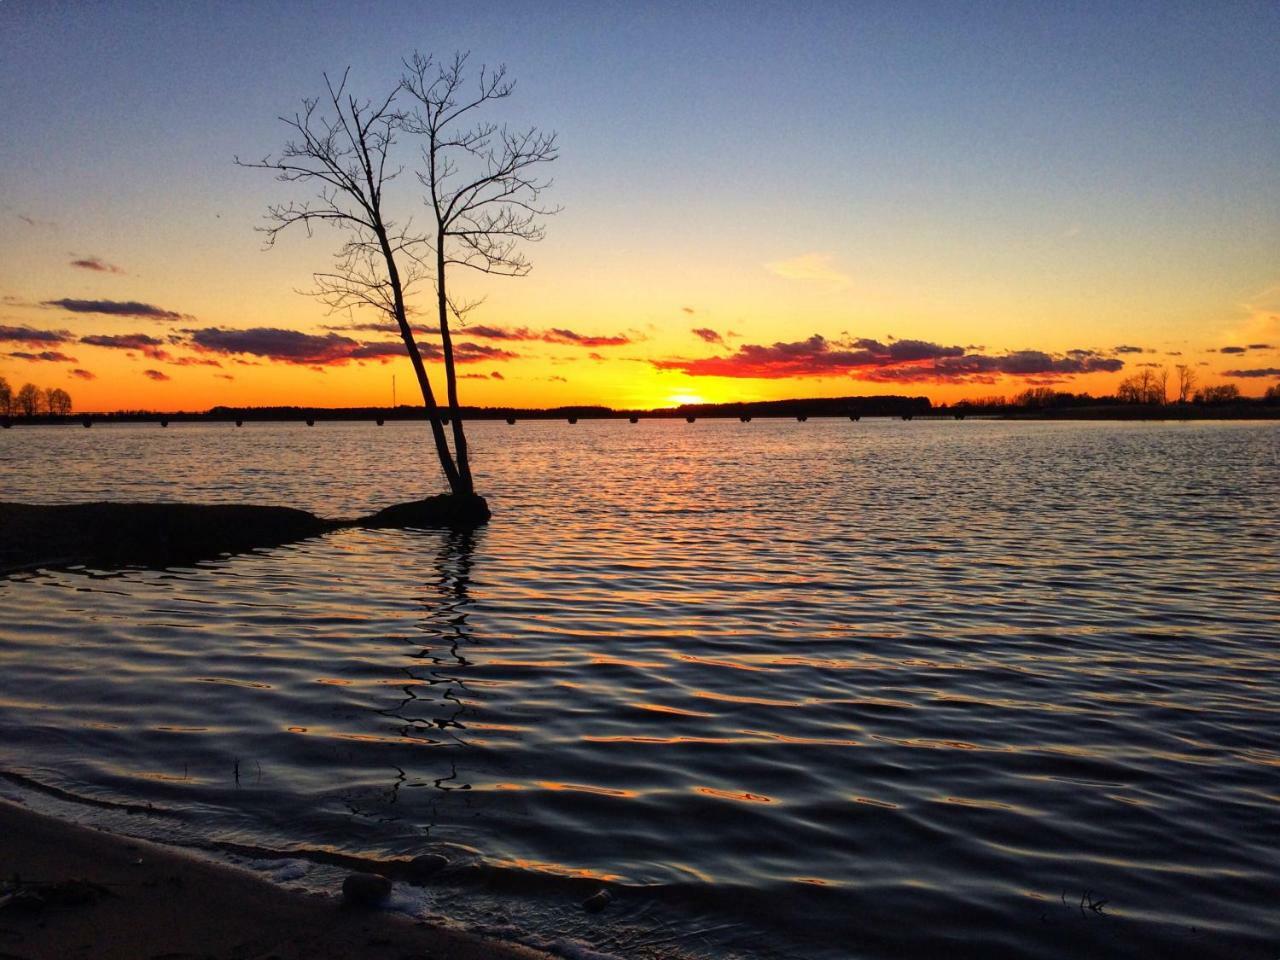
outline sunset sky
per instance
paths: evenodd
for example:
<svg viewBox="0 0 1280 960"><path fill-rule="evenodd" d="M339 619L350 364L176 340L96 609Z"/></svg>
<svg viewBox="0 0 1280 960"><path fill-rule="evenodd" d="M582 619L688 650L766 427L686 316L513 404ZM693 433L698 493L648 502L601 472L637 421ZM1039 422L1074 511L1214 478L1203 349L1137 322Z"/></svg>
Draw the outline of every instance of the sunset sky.
<svg viewBox="0 0 1280 960"><path fill-rule="evenodd" d="M287 236L267 251L257 231L268 204L309 194L232 162L277 151L287 136L277 117L323 90L322 74L349 67L356 91L385 95L413 50L507 65L519 87L492 119L556 130L561 139L546 240L527 249L535 268L526 279L450 276L460 294L488 297L462 332L463 402L488 405L656 407L678 402L903 393L940 401L1017 392L1034 383L1106 394L1142 364L1193 364L1203 385L1228 381L1256 396L1280 376L1280 5L1269 3L436 4L90 3L7 0L0 4L0 377L69 390L78 410L200 410L216 404L389 404L394 374L400 401L414 401L407 358L375 358L395 332L359 328L379 320L373 313L335 314L302 293L340 242L334 231ZM406 176L391 199L406 215L422 209Z"/></svg>

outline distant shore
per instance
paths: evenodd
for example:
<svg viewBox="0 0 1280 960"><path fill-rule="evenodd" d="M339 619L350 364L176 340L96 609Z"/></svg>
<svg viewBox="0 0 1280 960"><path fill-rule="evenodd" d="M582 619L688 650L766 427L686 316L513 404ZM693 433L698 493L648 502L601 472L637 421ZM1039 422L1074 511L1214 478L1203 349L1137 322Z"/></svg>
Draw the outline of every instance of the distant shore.
<svg viewBox="0 0 1280 960"><path fill-rule="evenodd" d="M569 406L550 408L462 407L459 414L465 422L494 421L514 424L524 421L555 421L573 423L592 420L621 420L637 423L643 420L715 420L790 419L794 420L886 418L899 419L1096 420L1176 421L1195 420L1280 420L1280 403L1245 397L1226 403L1131 404L1095 401L1056 406L987 405L971 403L935 406L925 397L882 396L871 397L813 398L709 404L638 410L591 406ZM34 425L92 425L96 423L151 423L166 427L171 423L214 423L301 422L357 421L377 423L427 420L427 413L422 406L401 405L394 407L215 407L206 411L145 411L84 412L70 415L0 418L0 428ZM448 423L448 411L441 410L442 419Z"/></svg>
<svg viewBox="0 0 1280 960"><path fill-rule="evenodd" d="M22 882L16 888L34 896L0 905L0 955L45 960L82 956L103 960L136 960L141 957L196 957L214 960L267 956L288 960L386 960L410 957L448 957L452 960L545 960L546 954L518 945L484 940L462 932L428 925L397 914L341 906L336 898L295 892L270 884L251 873L188 856L176 849L75 826L0 800L0 878L11 887L15 874Z"/></svg>

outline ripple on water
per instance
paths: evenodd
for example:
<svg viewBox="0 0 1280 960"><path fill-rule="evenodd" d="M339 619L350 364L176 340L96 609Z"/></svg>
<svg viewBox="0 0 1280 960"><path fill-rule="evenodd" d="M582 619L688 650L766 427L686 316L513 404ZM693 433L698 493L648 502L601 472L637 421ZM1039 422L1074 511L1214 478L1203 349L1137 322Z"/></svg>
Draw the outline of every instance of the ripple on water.
<svg viewBox="0 0 1280 960"><path fill-rule="evenodd" d="M1280 574L1276 426L1251 424L811 423L682 423L473 425L476 466L496 520L471 536L427 531L353 531L182 569L48 572L0 582L0 764L14 789L41 790L51 804L78 797L105 823L281 863L338 865L449 848L461 869L432 892L432 908L480 923L505 920L631 956L928 957L981 945L983 957L1275 956L1280 708L1275 702ZM6 498L47 500L46 468L59 467L58 499L258 500L350 516L432 488L425 431L415 425L322 424L307 432L274 425L12 430L0 437ZM620 893L609 912L587 919L576 903L603 882ZM1100 915L1081 906L1084 892L1109 901Z"/></svg>

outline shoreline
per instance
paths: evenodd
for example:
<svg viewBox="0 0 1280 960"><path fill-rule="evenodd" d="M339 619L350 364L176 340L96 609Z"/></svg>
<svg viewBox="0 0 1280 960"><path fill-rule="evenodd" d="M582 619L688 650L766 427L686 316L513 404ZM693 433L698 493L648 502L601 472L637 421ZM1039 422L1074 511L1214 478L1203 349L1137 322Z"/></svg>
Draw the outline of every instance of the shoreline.
<svg viewBox="0 0 1280 960"><path fill-rule="evenodd" d="M546 960L549 955L522 945L483 938L381 910L346 906L335 897L294 891L274 884L246 870L199 859L176 848L71 824L0 798L0 876L7 885L16 875L48 901L42 908L13 903L0 907L0 955L42 960L92 955L97 960L127 960L158 956L212 960L272 957L281 960L392 960L446 956L453 960Z"/></svg>

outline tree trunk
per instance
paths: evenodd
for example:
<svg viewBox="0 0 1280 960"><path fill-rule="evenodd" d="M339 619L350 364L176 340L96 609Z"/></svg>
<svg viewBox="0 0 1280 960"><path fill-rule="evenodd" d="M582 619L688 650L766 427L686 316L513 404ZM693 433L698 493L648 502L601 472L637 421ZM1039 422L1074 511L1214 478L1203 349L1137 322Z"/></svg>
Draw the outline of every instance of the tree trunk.
<svg viewBox="0 0 1280 960"><path fill-rule="evenodd" d="M448 305L445 282L444 235L438 231L436 248L437 256L437 292L439 324L444 358L447 393L457 466L461 489L454 492L474 493L474 486L469 464L468 448L458 402L456 373L451 336L448 324Z"/></svg>
<svg viewBox="0 0 1280 960"><path fill-rule="evenodd" d="M379 230L377 235L386 261L389 281L392 287L395 316L423 397L438 456L452 492L456 494L473 492L469 472L464 485L449 448L435 399L405 311L402 287L392 251L384 230Z"/></svg>

